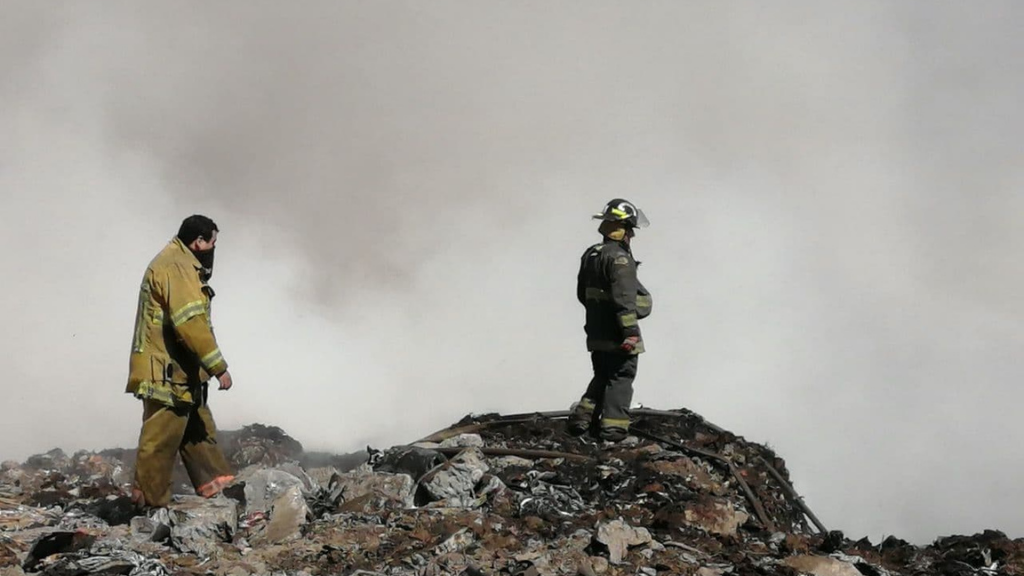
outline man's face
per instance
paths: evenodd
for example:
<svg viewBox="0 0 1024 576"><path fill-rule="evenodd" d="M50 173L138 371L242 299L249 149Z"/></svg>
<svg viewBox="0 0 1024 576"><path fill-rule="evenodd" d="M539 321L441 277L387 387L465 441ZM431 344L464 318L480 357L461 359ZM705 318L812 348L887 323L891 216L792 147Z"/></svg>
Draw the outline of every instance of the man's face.
<svg viewBox="0 0 1024 576"><path fill-rule="evenodd" d="M632 237L631 229L621 223L608 221L603 221L599 227L599 232L607 238L617 241L627 240Z"/></svg>
<svg viewBox="0 0 1024 576"><path fill-rule="evenodd" d="M217 231L213 231L209 240L201 237L195 240L190 247L196 252L206 251L214 248L216 243L218 233Z"/></svg>
<svg viewBox="0 0 1024 576"><path fill-rule="evenodd" d="M190 244L189 248L197 259L204 270L202 274L204 281L208 281L212 276L215 255L214 250L217 238L217 232L213 231L209 239L202 238L198 238Z"/></svg>

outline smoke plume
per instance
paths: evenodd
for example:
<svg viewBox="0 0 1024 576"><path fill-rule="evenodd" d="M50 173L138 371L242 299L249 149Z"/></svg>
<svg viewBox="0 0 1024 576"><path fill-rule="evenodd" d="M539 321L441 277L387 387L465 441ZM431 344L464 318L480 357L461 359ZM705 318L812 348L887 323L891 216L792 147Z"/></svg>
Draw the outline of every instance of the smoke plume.
<svg viewBox="0 0 1024 576"><path fill-rule="evenodd" d="M634 200L653 220L635 241L642 279L655 295L634 400L658 408L688 407L751 440L768 442L786 458L800 491L824 522L855 536L896 534L915 541L991 527L1024 537L1016 479L1024 470L1017 419L1024 334L1021 134L1024 73L1020 3L772 2L302 2L44 3L14 0L0 6L0 232L6 281L0 305L4 405L2 457L19 458L57 446L72 449L134 444L141 410L123 391L138 284L146 264L189 213L207 213L220 224L214 320L237 387L212 399L221 428L257 421L281 426L310 448L346 451L410 441L472 412L564 409L580 396L590 376L574 279L579 256L597 237L590 214L615 195Z"/></svg>

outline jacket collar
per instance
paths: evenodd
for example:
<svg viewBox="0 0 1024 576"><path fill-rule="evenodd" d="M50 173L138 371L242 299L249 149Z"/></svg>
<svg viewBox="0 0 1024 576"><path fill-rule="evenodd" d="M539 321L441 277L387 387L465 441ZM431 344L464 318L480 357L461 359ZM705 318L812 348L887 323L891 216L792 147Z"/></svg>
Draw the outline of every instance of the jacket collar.
<svg viewBox="0 0 1024 576"><path fill-rule="evenodd" d="M603 237L603 244L608 245L608 244L620 246L624 250L631 255L632 253L630 244L624 241L620 241L612 239L608 237Z"/></svg>
<svg viewBox="0 0 1024 576"><path fill-rule="evenodd" d="M202 266L190 249L178 238L174 237L171 241L170 244L176 247L184 253L190 262L197 270L201 270Z"/></svg>

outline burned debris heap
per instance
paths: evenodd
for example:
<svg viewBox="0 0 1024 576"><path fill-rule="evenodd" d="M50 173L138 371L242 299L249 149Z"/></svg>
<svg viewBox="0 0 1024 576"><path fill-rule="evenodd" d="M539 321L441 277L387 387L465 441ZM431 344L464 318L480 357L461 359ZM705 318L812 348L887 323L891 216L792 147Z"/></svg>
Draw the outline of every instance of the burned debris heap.
<svg viewBox="0 0 1024 576"><path fill-rule="evenodd" d="M344 456L309 453L280 429L257 425L220 435L227 454L240 471L237 482L222 495L208 500L186 494L187 480L179 470L179 493L171 507L138 517L126 497L134 454L124 449L68 456L58 449L20 463L6 462L0 471L0 574L88 575L243 574L521 575L804 574L826 575L945 574L1024 574L1024 540L1010 540L1000 532L944 538L924 548L890 537L879 543L849 540L814 517L791 485L784 461L767 448L722 430L689 411L639 410L631 437L619 444L607 445L565 434L565 412L469 417L414 444Z"/></svg>

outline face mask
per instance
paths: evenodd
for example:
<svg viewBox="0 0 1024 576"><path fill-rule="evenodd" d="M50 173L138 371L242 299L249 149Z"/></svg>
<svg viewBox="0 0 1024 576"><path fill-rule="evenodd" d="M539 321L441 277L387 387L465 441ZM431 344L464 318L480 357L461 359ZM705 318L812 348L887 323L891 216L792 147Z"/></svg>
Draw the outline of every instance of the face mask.
<svg viewBox="0 0 1024 576"><path fill-rule="evenodd" d="M203 269L203 274L206 279L209 279L212 275L214 260L214 256L215 248L209 248L211 249L200 251L194 251L193 253L199 262Z"/></svg>

